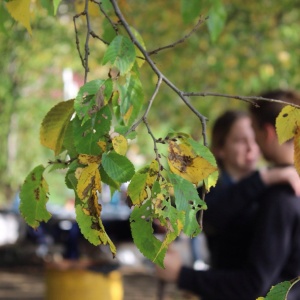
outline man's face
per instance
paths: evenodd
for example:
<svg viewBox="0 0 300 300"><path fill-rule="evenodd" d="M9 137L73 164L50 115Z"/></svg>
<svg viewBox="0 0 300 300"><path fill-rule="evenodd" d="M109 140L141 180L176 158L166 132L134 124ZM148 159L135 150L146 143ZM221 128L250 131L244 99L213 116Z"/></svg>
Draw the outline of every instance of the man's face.
<svg viewBox="0 0 300 300"><path fill-rule="evenodd" d="M272 149L270 149L269 141L267 137L267 133L265 127L259 125L254 115L251 116L252 123L252 127L254 131L255 135L255 139L263 155L266 160L271 160L271 153Z"/></svg>

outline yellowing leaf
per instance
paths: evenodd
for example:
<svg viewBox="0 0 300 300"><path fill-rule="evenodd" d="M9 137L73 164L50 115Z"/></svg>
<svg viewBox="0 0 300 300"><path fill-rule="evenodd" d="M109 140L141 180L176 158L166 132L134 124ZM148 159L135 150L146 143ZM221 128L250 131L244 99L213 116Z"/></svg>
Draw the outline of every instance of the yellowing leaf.
<svg viewBox="0 0 300 300"><path fill-rule="evenodd" d="M300 126L300 109L294 107L289 105L287 105L282 109L280 113L276 119L276 129L279 143L281 144L294 137L296 126Z"/></svg>
<svg viewBox="0 0 300 300"><path fill-rule="evenodd" d="M174 142L169 142L169 150L168 163L171 171L174 173L197 185L200 181L206 178L215 171L217 170L217 167L213 165L201 156L197 155L193 152L191 147L186 144L177 144Z"/></svg>
<svg viewBox="0 0 300 300"><path fill-rule="evenodd" d="M103 152L107 151L106 150L106 144L107 146L106 142L102 141L98 141L100 142L97 142L98 146L100 147Z"/></svg>
<svg viewBox="0 0 300 300"><path fill-rule="evenodd" d="M96 190L100 192L101 192L101 181L100 174L98 168L98 164L96 163L92 163L87 166L87 167L83 168L82 172L79 178L77 186L77 191L78 197L82 200L83 200L89 196L90 196L91 191Z"/></svg>
<svg viewBox="0 0 300 300"><path fill-rule="evenodd" d="M294 138L294 161L295 167L299 175L300 175L300 126L298 126L296 130L296 132Z"/></svg>
<svg viewBox="0 0 300 300"><path fill-rule="evenodd" d="M75 171L75 178L78 180L80 177L83 170L83 168L77 168Z"/></svg>
<svg viewBox="0 0 300 300"><path fill-rule="evenodd" d="M51 149L55 152L55 155L58 155L61 151L64 135L71 118L71 117L74 112L73 104L74 106L74 100L70 100L68 101L64 101L59 103L52 108L47 114L43 120L40 130L40 141L42 145Z"/></svg>
<svg viewBox="0 0 300 300"><path fill-rule="evenodd" d="M11 15L16 21L21 23L27 30L31 35L32 33L30 22L30 4L31 0L12 0L8 2L7 1L6 6L8 11Z"/></svg>
<svg viewBox="0 0 300 300"><path fill-rule="evenodd" d="M123 117L125 122L126 124L130 118L131 115L133 110L133 107L132 104L124 115Z"/></svg>
<svg viewBox="0 0 300 300"><path fill-rule="evenodd" d="M149 170L147 176L146 184L151 188L154 182L156 181L159 169L159 166L157 161L155 160L153 160L150 165Z"/></svg>
<svg viewBox="0 0 300 300"><path fill-rule="evenodd" d="M101 161L101 157L99 156L89 155L85 154L81 154L78 156L78 160L81 164L88 165L94 163L95 163L99 165Z"/></svg>
<svg viewBox="0 0 300 300"><path fill-rule="evenodd" d="M126 138L122 135L117 135L119 136L115 136L112 140L112 144L114 149L117 153L121 155L125 155L127 151L128 147L128 143Z"/></svg>

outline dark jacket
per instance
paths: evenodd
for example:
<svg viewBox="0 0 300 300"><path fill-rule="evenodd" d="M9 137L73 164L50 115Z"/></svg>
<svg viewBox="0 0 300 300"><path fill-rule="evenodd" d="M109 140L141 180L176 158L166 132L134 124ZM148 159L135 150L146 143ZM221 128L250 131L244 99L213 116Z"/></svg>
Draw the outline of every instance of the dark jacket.
<svg viewBox="0 0 300 300"><path fill-rule="evenodd" d="M230 261L227 266L210 269L206 271L195 271L185 267L181 270L178 282L178 286L183 289L189 290L200 296L202 300L254 300L260 296L265 296L271 286L286 280L291 280L300 275L300 199L296 197L290 187L286 185L276 185L265 190L256 201L259 205L253 210L251 233L248 240L241 249L245 252L238 261L243 263L240 265L236 264L233 268L230 268ZM288 300L300 300L300 284L296 284L289 293ZM215 222L215 227L221 224L226 227L220 229L225 232L233 224L227 216L227 221ZM240 198L239 202L244 202L245 198ZM242 240L237 242L238 244L245 242ZM243 216L243 208L241 213Z"/></svg>

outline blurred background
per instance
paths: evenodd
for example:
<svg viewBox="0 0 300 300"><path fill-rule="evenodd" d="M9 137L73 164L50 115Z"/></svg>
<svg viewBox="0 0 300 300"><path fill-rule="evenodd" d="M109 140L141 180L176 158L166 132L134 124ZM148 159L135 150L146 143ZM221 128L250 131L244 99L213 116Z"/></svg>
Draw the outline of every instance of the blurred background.
<svg viewBox="0 0 300 300"><path fill-rule="evenodd" d="M0 66L1 70L0 91L0 116L1 120L0 133L0 239L1 263L4 265L24 256L27 250L32 260L44 260L48 254L65 256L66 235L73 227L73 212L69 205L73 200L73 194L64 186L64 172L49 174L50 197L49 206L54 216L52 221L45 227L41 242L37 233L30 232L18 214L18 195L19 189L29 171L38 164L46 164L52 156L49 150L39 145L39 128L44 116L55 103L75 97L84 80L84 71L76 48L74 26L72 17L82 3L64 0L59 6L57 16L49 16L47 10L42 8L35 10L32 20L33 35L29 35L25 28L18 24L9 16L2 2L0 6ZM291 0L286 0L279 2L266 0L250 2L238 0L229 1L223 0L226 13L226 22L221 34L215 42L212 41L205 23L183 43L152 56L158 68L181 90L192 92L211 92L244 96L255 95L272 88L300 88L300 78L298 72L300 65L300 42L299 35L300 5ZM173 43L189 33L195 23L183 23L180 10L180 1L119 0L119 5L130 24L139 31L143 38L148 51ZM148 120L156 137L164 137L171 129L189 133L197 140L201 140L201 125L199 121L176 95L168 87L163 86L152 107ZM208 118L208 137L210 133L210 125L218 115L228 108L245 108L246 104L241 101L218 97L192 97L191 104ZM106 47L98 39L92 39L90 45L90 69L88 80L107 77L107 69L100 64ZM131 146L129 154L138 168L153 157L152 144L147 134L140 134ZM114 238L118 241L130 241L130 234L126 228L129 213L122 198L118 203L120 211L107 206L108 212L118 212L110 219L125 223L125 232ZM153 92L157 78L145 64L141 70L141 75L147 103ZM100 36L102 32L101 22L97 22L98 16L96 12L92 19L94 31ZM202 17L206 17L209 13L209 6L203 1ZM27 240L34 247L20 248L18 242ZM137 257L147 265L139 255L132 249L132 264ZM78 27L79 32L84 33L84 24L79 22ZM77 234L81 247L88 247ZM147 133L141 125L137 130L141 133Z"/></svg>

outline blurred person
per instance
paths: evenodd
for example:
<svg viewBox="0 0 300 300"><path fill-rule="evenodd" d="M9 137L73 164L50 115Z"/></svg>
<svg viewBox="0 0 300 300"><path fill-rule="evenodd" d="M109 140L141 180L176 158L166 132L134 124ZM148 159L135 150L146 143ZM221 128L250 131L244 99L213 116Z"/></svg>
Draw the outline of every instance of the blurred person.
<svg viewBox="0 0 300 300"><path fill-rule="evenodd" d="M216 158L220 171L220 176L217 185L206 195L205 199L209 209L204 214L204 230L207 241L210 254L210 266L217 268L232 268L239 267L244 264L246 258L245 253L249 245L249 237L252 231L255 214L259 204L259 196L265 190L266 186L282 182L289 182L297 194L300 195L300 184L299 177L293 166L288 166L285 168L276 168L272 169L262 168L256 171L260 153L259 148L256 142L249 115L244 111L231 110L222 114L215 122L212 131L212 136L211 149ZM202 193L201 188L198 189L200 197Z"/></svg>
<svg viewBox="0 0 300 300"><path fill-rule="evenodd" d="M204 212L204 228L211 253L211 269L204 271L197 271L182 265L179 255L171 246L164 260L165 269L157 268L158 277L168 282L177 282L178 287L192 292L200 296L202 300L235 299L253 300L267 293L271 286L284 280L289 280L299 275L298 262L293 247L300 253L299 243L296 238L288 240L287 236L293 234L300 239L299 234L300 199L295 196L295 192L299 195L299 178L291 164L293 160L288 153L283 154L289 162L284 168L274 160L276 168L255 171L257 161L259 153L251 126L250 118L245 113L227 112L216 121L213 131L212 144L212 150L215 155L220 166L221 172L217 185L207 195L208 210ZM279 216L288 210L292 216L290 224L285 224L280 217L281 225L277 224L273 209L267 210L274 205L272 199L275 201L274 210ZM285 197L269 197L268 193L282 186L289 190L291 201ZM265 157L264 143L269 142L262 139L260 146ZM282 227L283 231L279 233L273 232L273 228ZM279 145L273 141L271 150L276 150ZM300 293L295 296L291 294L289 299L300 299ZM276 140L276 133L274 123L270 123L275 134L272 138ZM291 265L283 263L289 258L291 254ZM279 185L274 183L289 182L291 185ZM284 255L284 259L279 258L281 250ZM274 250L274 244L279 247ZM295 268L292 263L296 262Z"/></svg>

